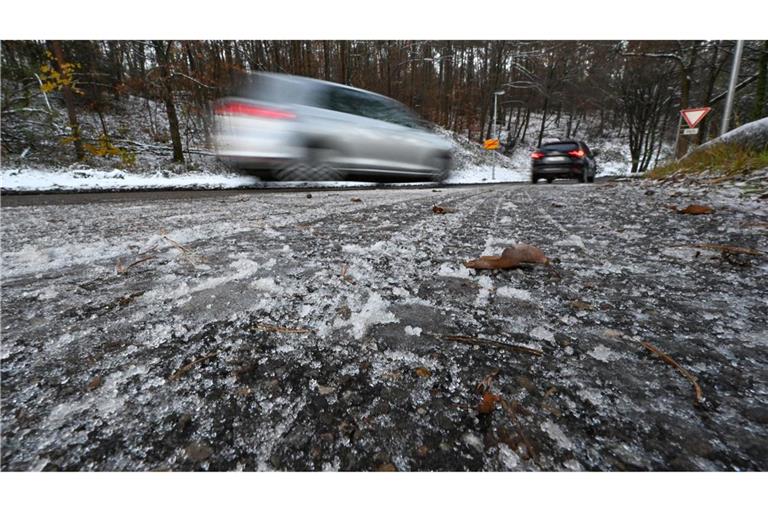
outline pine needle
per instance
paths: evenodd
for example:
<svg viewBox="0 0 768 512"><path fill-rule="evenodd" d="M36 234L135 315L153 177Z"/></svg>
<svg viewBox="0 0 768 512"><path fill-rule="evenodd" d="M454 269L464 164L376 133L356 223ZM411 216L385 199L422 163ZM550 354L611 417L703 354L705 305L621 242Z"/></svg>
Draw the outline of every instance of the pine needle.
<svg viewBox="0 0 768 512"><path fill-rule="evenodd" d="M261 331L280 333L286 333L297 334L310 333L311 330L303 328L293 328L260 323L253 326L253 329Z"/></svg>
<svg viewBox="0 0 768 512"><path fill-rule="evenodd" d="M176 381L190 371L194 366L198 364L214 357L219 353L215 352L211 352L183 366L171 375L168 380L171 381Z"/></svg>
<svg viewBox="0 0 768 512"><path fill-rule="evenodd" d="M642 341L641 344L647 349L658 356L666 363L674 368L689 381L690 381L694 388L695 396L695 405L700 405L704 400L702 391L695 376L685 369L670 356L648 342Z"/></svg>
<svg viewBox="0 0 768 512"><path fill-rule="evenodd" d="M542 351L524 346L504 343L499 342L492 340L460 335L448 335L432 334L433 336L447 340L469 345L477 345L500 349L512 352L520 352L532 355L541 356L545 355Z"/></svg>

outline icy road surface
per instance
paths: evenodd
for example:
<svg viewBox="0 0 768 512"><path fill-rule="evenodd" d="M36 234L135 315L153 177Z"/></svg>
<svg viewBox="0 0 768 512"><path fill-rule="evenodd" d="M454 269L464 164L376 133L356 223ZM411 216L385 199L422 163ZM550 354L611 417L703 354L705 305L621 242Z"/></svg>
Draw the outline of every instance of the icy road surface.
<svg viewBox="0 0 768 512"><path fill-rule="evenodd" d="M666 187L652 193L650 185L611 183L600 185L526 185L444 189L341 191L302 193L239 193L191 198L2 208L2 470L768 470L768 263L764 255L726 255L700 244L722 244L767 251L768 211L765 203L739 198L736 189L713 190ZM517 241L538 245L555 263L508 271L468 271L461 261L496 252ZM696 405L693 383L640 343L648 342L670 356L700 384L704 401ZM715 207L714 215L678 215L667 205L685 206L693 201ZM431 212L435 203L454 210L443 216Z"/></svg>

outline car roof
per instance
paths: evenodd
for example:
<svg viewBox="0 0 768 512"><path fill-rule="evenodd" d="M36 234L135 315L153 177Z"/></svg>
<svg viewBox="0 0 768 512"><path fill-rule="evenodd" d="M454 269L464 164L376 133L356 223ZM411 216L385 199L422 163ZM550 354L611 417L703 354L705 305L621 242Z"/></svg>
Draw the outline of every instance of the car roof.
<svg viewBox="0 0 768 512"><path fill-rule="evenodd" d="M577 144L581 144L584 142L583 141L572 139L566 139L564 140L552 141L545 143L541 145L544 146L556 144L570 144L568 143Z"/></svg>
<svg viewBox="0 0 768 512"><path fill-rule="evenodd" d="M328 81L302 76L283 73L267 72L254 72L247 74L252 77L261 76L269 78L290 81L297 83L307 83L317 85L322 85L342 88L376 96L391 101L397 101L389 97L367 90L358 88L335 82Z"/></svg>

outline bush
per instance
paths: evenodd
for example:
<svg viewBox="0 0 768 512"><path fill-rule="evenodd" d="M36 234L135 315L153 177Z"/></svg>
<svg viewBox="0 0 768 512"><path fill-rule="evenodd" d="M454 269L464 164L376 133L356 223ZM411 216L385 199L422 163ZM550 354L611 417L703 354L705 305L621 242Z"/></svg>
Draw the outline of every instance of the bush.
<svg viewBox="0 0 768 512"><path fill-rule="evenodd" d="M647 176L652 179L661 179L677 173L688 174L695 174L707 172L728 176L735 176L748 173L754 170L768 168L768 150L757 151L738 144L728 143L720 143L697 151L685 157L679 161L657 167L650 171Z"/></svg>

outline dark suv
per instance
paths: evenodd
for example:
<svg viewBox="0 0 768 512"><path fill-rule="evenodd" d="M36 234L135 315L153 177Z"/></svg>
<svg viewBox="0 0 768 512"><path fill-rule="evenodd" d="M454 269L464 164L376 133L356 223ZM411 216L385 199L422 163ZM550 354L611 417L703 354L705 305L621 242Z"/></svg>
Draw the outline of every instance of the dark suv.
<svg viewBox="0 0 768 512"><path fill-rule="evenodd" d="M594 158L598 151L591 151L585 142L573 140L564 140L545 144L532 153L531 181L535 184L538 180L543 178L550 184L555 178L576 179L583 183L587 182L592 183L596 174L596 164Z"/></svg>

